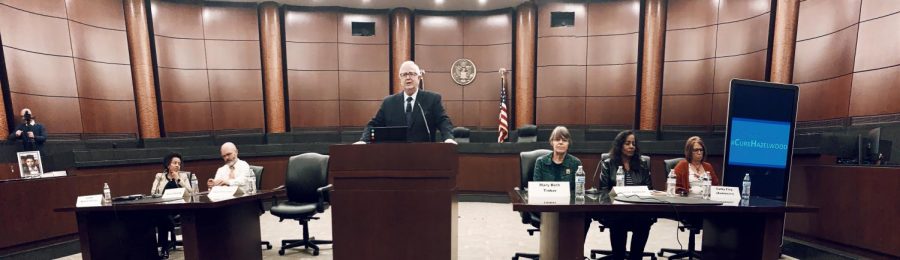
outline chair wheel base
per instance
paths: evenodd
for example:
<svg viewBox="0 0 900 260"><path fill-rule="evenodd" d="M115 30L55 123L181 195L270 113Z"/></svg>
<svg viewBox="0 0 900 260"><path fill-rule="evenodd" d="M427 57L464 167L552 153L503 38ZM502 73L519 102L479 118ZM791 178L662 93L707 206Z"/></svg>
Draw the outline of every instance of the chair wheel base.
<svg viewBox="0 0 900 260"><path fill-rule="evenodd" d="M285 253L284 249L280 249L278 252L279 255L283 256Z"/></svg>

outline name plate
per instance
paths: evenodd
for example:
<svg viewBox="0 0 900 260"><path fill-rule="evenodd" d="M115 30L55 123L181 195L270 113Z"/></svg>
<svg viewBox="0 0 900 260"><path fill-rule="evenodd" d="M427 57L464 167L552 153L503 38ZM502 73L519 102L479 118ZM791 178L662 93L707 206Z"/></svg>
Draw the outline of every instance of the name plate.
<svg viewBox="0 0 900 260"><path fill-rule="evenodd" d="M649 187L641 185L639 186L614 186L610 192L610 196L632 196L647 197L652 196L652 192L647 188Z"/></svg>
<svg viewBox="0 0 900 260"><path fill-rule="evenodd" d="M67 172L65 171L54 171L50 172L46 172L42 174L41 173L41 178L56 177L62 177L67 176Z"/></svg>
<svg viewBox="0 0 900 260"><path fill-rule="evenodd" d="M173 189L168 189L164 190L164 192L162 196L162 199L171 199L180 198L184 197L188 195L185 188L171 188Z"/></svg>
<svg viewBox="0 0 900 260"><path fill-rule="evenodd" d="M79 196L77 197L76 206L77 207L95 207L102 206L102 194L95 194L97 195L93 195Z"/></svg>
<svg viewBox="0 0 900 260"><path fill-rule="evenodd" d="M215 201L223 199L233 198L239 196L243 194L243 191L238 188L240 187L234 186L214 186L207 195L207 197Z"/></svg>
<svg viewBox="0 0 900 260"><path fill-rule="evenodd" d="M561 182L539 181L530 181L528 184L528 190L529 200L536 198L565 198L567 202L570 197L570 193L569 182Z"/></svg>
<svg viewBox="0 0 900 260"><path fill-rule="evenodd" d="M711 186L710 200L725 202L731 202L735 204L741 200L739 188L738 187L716 186Z"/></svg>

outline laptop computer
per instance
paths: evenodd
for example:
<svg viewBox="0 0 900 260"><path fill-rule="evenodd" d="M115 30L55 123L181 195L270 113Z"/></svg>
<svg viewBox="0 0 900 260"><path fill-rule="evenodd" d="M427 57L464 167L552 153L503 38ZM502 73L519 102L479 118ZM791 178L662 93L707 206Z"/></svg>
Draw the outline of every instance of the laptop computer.
<svg viewBox="0 0 900 260"><path fill-rule="evenodd" d="M407 126L389 126L385 127L370 127L370 143L379 143L402 142L407 142Z"/></svg>

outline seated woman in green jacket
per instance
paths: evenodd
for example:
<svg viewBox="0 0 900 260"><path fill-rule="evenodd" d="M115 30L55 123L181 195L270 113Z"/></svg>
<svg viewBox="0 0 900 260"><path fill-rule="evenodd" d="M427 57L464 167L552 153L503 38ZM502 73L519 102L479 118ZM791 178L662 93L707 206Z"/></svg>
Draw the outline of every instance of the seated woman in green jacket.
<svg viewBox="0 0 900 260"><path fill-rule="evenodd" d="M566 181L570 183L570 189L574 189L575 185L575 174L578 168L582 164L580 160L567 152L571 141L571 136L567 128L562 126L557 126L552 132L550 136L550 142L553 152L538 158L535 163L534 170L533 181Z"/></svg>

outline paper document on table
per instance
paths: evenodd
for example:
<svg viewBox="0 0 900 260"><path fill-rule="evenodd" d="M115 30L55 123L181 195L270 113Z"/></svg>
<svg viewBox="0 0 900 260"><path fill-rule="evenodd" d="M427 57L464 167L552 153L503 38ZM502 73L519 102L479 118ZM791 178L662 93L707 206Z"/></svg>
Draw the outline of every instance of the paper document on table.
<svg viewBox="0 0 900 260"><path fill-rule="evenodd" d="M236 186L214 186L207 195L208 198L213 201L219 201L236 197L242 195L243 191Z"/></svg>

